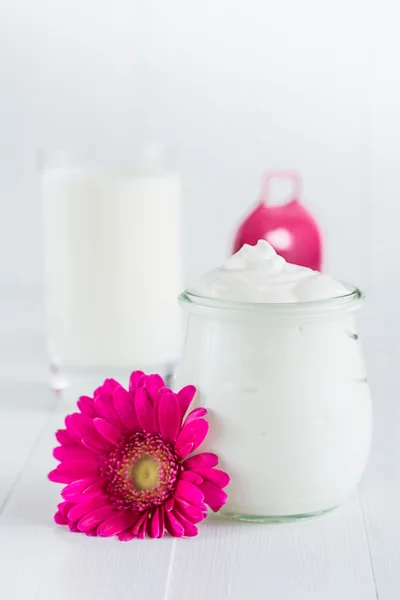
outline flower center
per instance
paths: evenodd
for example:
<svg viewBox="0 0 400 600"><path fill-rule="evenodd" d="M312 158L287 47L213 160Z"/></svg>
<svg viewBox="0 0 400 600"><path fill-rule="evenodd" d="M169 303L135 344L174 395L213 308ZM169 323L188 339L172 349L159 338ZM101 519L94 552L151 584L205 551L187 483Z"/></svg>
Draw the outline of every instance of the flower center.
<svg viewBox="0 0 400 600"><path fill-rule="evenodd" d="M157 488L159 483L159 467L158 463L148 456L143 456L132 465L131 472L131 477L134 488L139 491L144 490L149 490Z"/></svg>
<svg viewBox="0 0 400 600"><path fill-rule="evenodd" d="M107 490L111 502L120 509L136 511L142 511L151 507L163 504L175 489L179 467L179 462L170 445L164 442L159 434L150 434L139 432L122 439L103 464L101 470L103 476L107 482Z"/></svg>

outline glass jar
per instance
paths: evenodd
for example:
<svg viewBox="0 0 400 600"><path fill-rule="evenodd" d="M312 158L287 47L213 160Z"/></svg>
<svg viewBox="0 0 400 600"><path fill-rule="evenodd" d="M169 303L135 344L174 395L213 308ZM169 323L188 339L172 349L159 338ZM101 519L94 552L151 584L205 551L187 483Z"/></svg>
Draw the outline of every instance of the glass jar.
<svg viewBox="0 0 400 600"><path fill-rule="evenodd" d="M189 314L184 352L178 368L176 384L179 388L190 383L197 387L197 404L208 408L211 427L204 449L218 454L222 468L231 475L231 483L227 489L228 501L221 513L232 518L259 521L279 521L309 517L332 509L340 504L355 488L365 468L370 450L372 420L370 395L354 313L363 303L363 294L355 287L346 295L322 301L281 304L255 304L208 299L185 292L180 296L180 303Z"/></svg>

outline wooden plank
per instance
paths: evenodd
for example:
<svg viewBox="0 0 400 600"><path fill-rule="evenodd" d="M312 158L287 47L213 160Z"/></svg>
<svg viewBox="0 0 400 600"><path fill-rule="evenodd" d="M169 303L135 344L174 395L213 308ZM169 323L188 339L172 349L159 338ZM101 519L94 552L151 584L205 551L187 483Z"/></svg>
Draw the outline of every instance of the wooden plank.
<svg viewBox="0 0 400 600"><path fill-rule="evenodd" d="M0 558L2 589L7 591L7 600L35 599L56 600L101 600L138 598L156 600L163 598L169 573L170 559L173 543L172 539L140 541L122 543L115 540L90 538L79 534L74 534L53 524L53 517L59 497L61 486L48 482L46 475L55 466L51 454L54 443L54 432L62 423L65 412L65 404L61 402L56 413L50 417L39 442L24 467L22 473L13 489L0 518ZM23 431L28 428L34 413L26 410L25 421L21 420ZM13 427L12 435L16 436L17 427Z"/></svg>
<svg viewBox="0 0 400 600"><path fill-rule="evenodd" d="M0 387L0 470L1 474L0 485L0 513L32 450L48 418L49 411L54 405L55 397L47 385L35 383L31 384L25 383L6 384L1 382Z"/></svg>
<svg viewBox="0 0 400 600"><path fill-rule="evenodd" d="M367 475L361 485L360 493L376 583L380 600L397 600L400 596L400 519L399 515L400 499L400 406L398 396L400 377L398 367L400 360L400 352L396 355L385 350L375 356L372 381L372 389L375 408L373 449Z"/></svg>
<svg viewBox="0 0 400 600"><path fill-rule="evenodd" d="M272 525L233 523L227 521L209 522L200 528L201 537L195 545L190 542L177 543L176 547L168 599L189 597L193 600L208 598L215 600L241 600L245 598L283 600L293 598L300 600L375 600L376 596L362 517L357 496L354 496L347 505L325 516L312 520L294 523Z"/></svg>
<svg viewBox="0 0 400 600"><path fill-rule="evenodd" d="M375 594L362 522L356 497L345 507L322 518L306 522L272 526L237 524L222 520L210 520L201 526L199 539L174 541L170 539L122 544L112 540L100 540L72 534L53 525L52 517L59 493L59 487L46 481L46 475L53 465L51 450L54 444L54 432L62 423L65 414L70 408L70 399L62 399L49 419L38 445L25 465L0 518L0 559L3 589L8 589L8 600L25 598L66 600L72 598L77 600L89 597L99 599L139 597L150 600L184 598L240 599L251 593L254 599L264 599L266 594L277 600L281 598L340 600L374 600ZM26 430L34 417L34 410L24 409L19 424ZM19 401L23 407L25 402L19 394Z"/></svg>

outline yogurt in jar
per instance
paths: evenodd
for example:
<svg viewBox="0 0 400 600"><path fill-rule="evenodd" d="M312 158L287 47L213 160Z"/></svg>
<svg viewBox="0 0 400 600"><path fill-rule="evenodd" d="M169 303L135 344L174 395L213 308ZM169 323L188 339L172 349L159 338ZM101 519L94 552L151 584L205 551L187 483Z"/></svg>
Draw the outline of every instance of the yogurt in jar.
<svg viewBox="0 0 400 600"><path fill-rule="evenodd" d="M256 520L277 520L310 516L337 507L356 486L367 463L371 438L371 402L354 314L362 304L363 296L358 289L345 286L328 275L286 263L266 241L259 241L256 246L245 246L221 267L203 275L180 296L181 303L189 314L186 342L177 375L177 387L192 383L198 388L197 402L209 409L211 431L204 449L218 453L222 467L231 475L227 503L221 512L236 518Z"/></svg>

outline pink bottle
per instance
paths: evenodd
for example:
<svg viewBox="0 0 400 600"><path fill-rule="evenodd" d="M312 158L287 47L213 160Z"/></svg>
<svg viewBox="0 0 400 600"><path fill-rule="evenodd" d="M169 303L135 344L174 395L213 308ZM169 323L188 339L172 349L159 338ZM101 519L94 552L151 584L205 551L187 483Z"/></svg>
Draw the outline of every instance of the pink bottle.
<svg viewBox="0 0 400 600"><path fill-rule="evenodd" d="M283 257L289 262L316 270L321 270L322 262L322 247L320 230L316 222L309 212L300 204L299 200L301 196L301 177L294 171L277 171L268 173L265 178L260 200L254 210L245 219L239 227L234 239L233 252L237 252L244 244L255 245L259 239L265 239L273 246L277 253ZM268 205L271 179L282 178L289 179L293 185L293 197L283 205L275 206Z"/></svg>

